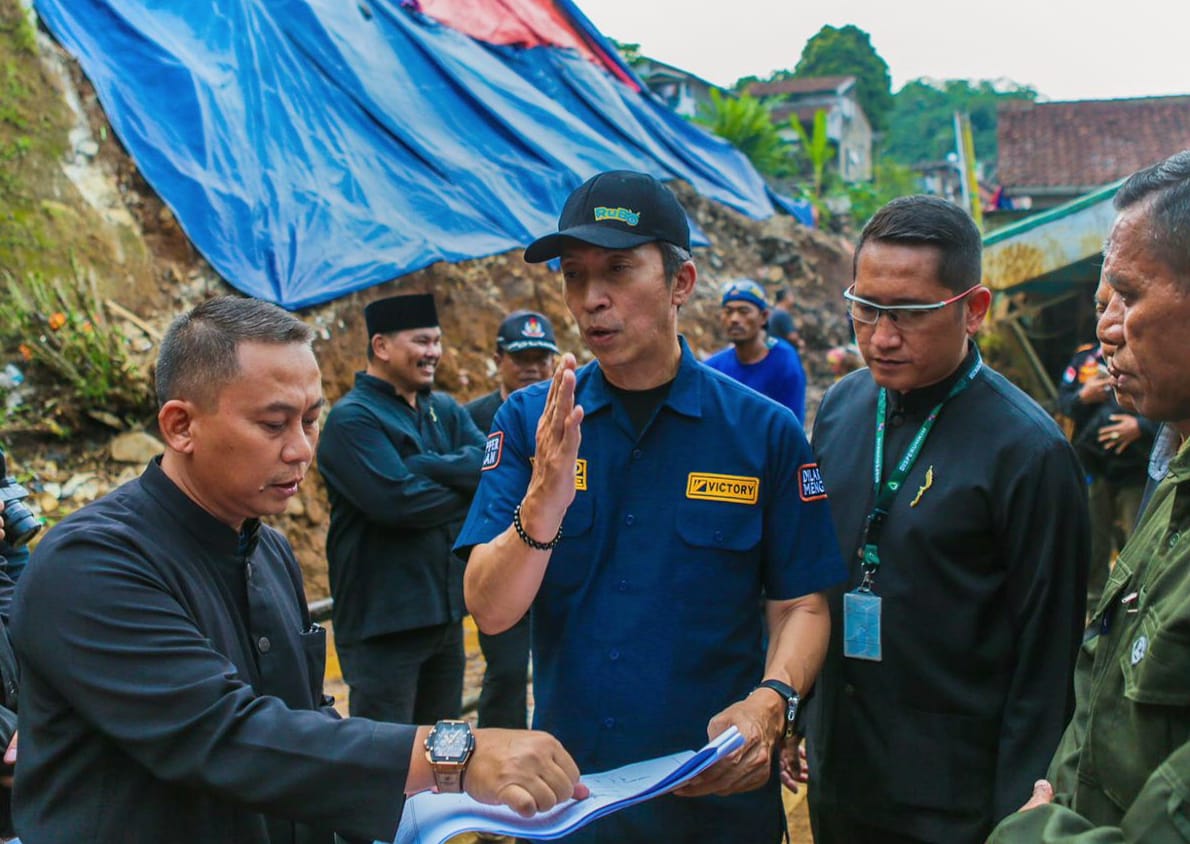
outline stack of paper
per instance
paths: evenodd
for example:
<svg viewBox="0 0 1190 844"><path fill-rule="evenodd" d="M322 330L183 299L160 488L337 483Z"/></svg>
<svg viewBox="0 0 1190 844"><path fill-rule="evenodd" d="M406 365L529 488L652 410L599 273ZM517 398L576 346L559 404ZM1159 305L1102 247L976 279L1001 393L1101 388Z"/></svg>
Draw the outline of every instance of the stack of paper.
<svg viewBox="0 0 1190 844"><path fill-rule="evenodd" d="M698 751L686 751L652 759L581 778L591 791L589 798L580 801L570 800L530 818L523 818L506 807L480 804L465 794L440 795L427 792L419 794L406 801L395 844L439 844L457 835L468 832L480 832L543 840L559 838L603 816L676 789L726 755L743 746L744 739L734 725Z"/></svg>

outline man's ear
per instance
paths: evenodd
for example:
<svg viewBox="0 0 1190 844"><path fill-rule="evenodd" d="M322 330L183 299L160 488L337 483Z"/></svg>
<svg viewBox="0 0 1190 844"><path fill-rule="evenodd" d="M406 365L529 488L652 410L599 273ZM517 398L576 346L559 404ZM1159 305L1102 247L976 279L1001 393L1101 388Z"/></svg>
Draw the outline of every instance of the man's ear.
<svg viewBox="0 0 1190 844"><path fill-rule="evenodd" d="M697 271L693 261L685 261L676 273L671 293L671 304L680 307L689 299L693 292L697 279Z"/></svg>
<svg viewBox="0 0 1190 844"><path fill-rule="evenodd" d="M174 399L165 403L159 411L158 418L159 431L167 446L173 451L185 454L192 453L194 446L196 407L188 400Z"/></svg>
<svg viewBox="0 0 1190 844"><path fill-rule="evenodd" d="M381 333L376 333L370 339L370 343L374 358L378 358L385 361L389 361L389 355L387 349L387 338L385 334Z"/></svg>
<svg viewBox="0 0 1190 844"><path fill-rule="evenodd" d="M989 311L992 300L992 292L986 287L981 286L967 297L966 328L969 336L973 336L977 333Z"/></svg>

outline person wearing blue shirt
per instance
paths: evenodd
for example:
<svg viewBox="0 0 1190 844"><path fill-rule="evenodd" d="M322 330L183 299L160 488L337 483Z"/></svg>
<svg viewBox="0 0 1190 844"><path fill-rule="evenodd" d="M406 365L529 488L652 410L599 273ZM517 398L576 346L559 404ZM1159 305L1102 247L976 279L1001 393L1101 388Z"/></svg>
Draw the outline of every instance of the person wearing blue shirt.
<svg viewBox="0 0 1190 844"><path fill-rule="evenodd" d="M648 175L615 170L595 176L571 194L561 214L558 232L537 240L525 253L529 263L560 257L566 302L596 360L579 369L572 354L564 355L551 381L515 391L499 410L487 441L481 483L455 549L470 556L464 582L466 602L480 629L494 634L515 624L532 605L535 727L553 731L584 771L596 771L700 746L734 724L747 738L744 747L676 792L616 813L574 834L568 842L716 841L777 842L785 829L775 762L782 737L792 729L799 696L809 692L822 660L831 627L823 593L844 575L818 470L800 427L791 412L699 363L677 331L677 314L697 283L685 213L670 190Z"/></svg>
<svg viewBox="0 0 1190 844"><path fill-rule="evenodd" d="M804 421L806 377L798 352L791 344L768 335L765 328L769 310L763 287L750 279L741 279L727 283L723 293L721 317L725 332L732 345L705 360L705 364L765 395L792 410L800 421Z"/></svg>

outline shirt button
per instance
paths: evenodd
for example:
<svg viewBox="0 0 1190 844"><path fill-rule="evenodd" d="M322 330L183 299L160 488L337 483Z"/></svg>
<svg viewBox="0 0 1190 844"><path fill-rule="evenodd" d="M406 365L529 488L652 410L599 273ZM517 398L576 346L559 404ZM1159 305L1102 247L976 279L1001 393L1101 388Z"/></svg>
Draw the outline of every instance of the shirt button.
<svg viewBox="0 0 1190 844"><path fill-rule="evenodd" d="M622 579L616 583L616 590L620 592L624 592L628 591L629 583L626 579Z"/></svg>
<svg viewBox="0 0 1190 844"><path fill-rule="evenodd" d="M844 693L849 697L853 697L855 694L855 687L849 683L844 685Z"/></svg>
<svg viewBox="0 0 1190 844"><path fill-rule="evenodd" d="M713 538L716 543L721 543L723 540L723 535L722 531L716 530L713 534Z"/></svg>
<svg viewBox="0 0 1190 844"><path fill-rule="evenodd" d="M610 729L615 726L615 719L611 717L608 717L603 720L603 726L608 729Z"/></svg>
<svg viewBox="0 0 1190 844"><path fill-rule="evenodd" d="M617 661L620 657L620 651L617 649L612 649L608 655L610 660Z"/></svg>
<svg viewBox="0 0 1190 844"><path fill-rule="evenodd" d="M633 514L628 514L625 518L625 524L629 526L634 525L635 518Z"/></svg>
<svg viewBox="0 0 1190 844"><path fill-rule="evenodd" d="M639 460L643 454L642 450L638 448L633 450L632 455L633 460Z"/></svg>
<svg viewBox="0 0 1190 844"><path fill-rule="evenodd" d="M260 653L264 654L269 652L271 648L271 643L268 637L264 636L260 636L257 642L257 646Z"/></svg>

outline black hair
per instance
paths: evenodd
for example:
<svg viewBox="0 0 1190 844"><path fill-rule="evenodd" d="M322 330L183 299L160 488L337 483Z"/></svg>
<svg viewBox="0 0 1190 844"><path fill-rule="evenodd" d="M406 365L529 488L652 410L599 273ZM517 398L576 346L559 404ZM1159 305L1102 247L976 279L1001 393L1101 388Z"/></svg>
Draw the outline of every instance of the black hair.
<svg viewBox="0 0 1190 844"><path fill-rule="evenodd" d="M1159 258L1184 282L1184 286L1190 287L1190 150L1183 150L1158 163L1132 174L1117 191L1113 204L1119 212L1144 202L1149 202L1146 219L1146 229L1150 244Z"/></svg>
<svg viewBox="0 0 1190 844"><path fill-rule="evenodd" d="M914 195L894 199L878 211L865 225L853 257L853 280L857 271L860 253L868 241L935 248L939 252L938 281L953 293L960 293L979 283L982 278L982 239L979 231L969 214L954 204L938 197L923 195Z"/></svg>
<svg viewBox="0 0 1190 844"><path fill-rule="evenodd" d="M208 405L223 387L239 374L238 347L241 343L252 342L278 345L296 343L311 345L314 334L309 326L282 308L261 300L226 296L205 301L174 320L162 341L156 365L155 384L159 406L173 399L185 399Z"/></svg>

